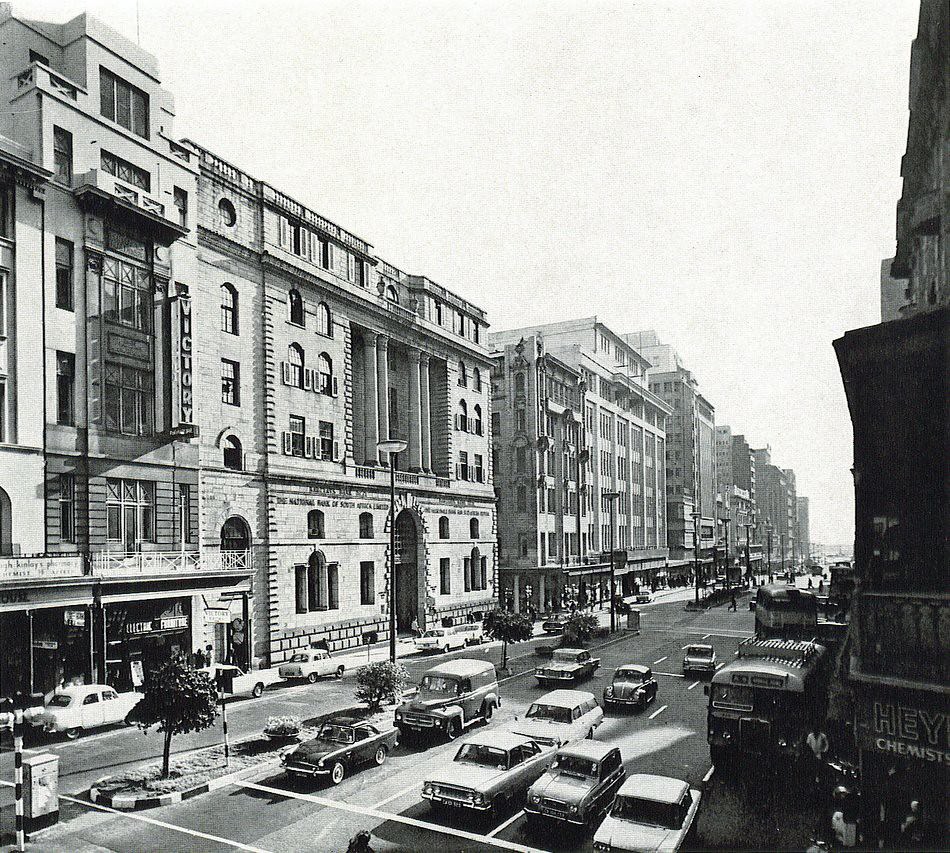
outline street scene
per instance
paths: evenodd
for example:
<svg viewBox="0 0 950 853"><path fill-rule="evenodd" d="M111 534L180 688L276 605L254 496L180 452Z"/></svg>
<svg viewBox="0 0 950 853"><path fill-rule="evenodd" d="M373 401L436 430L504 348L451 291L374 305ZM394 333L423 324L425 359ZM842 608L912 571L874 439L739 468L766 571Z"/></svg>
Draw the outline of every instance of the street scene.
<svg viewBox="0 0 950 853"><path fill-rule="evenodd" d="M947 344L950 321L950 5L940 0L860 3L478 3L256 2L183 5L175 0L20 0L0 3L0 729L0 851L340 853L949 849L950 651L946 540Z"/></svg>

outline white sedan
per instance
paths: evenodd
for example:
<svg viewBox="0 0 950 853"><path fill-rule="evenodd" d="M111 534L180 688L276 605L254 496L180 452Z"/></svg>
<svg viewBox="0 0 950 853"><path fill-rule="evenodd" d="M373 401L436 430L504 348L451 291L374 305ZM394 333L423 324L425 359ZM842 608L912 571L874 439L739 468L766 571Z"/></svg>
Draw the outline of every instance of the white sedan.
<svg viewBox="0 0 950 853"><path fill-rule="evenodd" d="M226 695L248 694L256 698L261 696L267 686L276 682L280 677L272 670L252 670L246 673L239 667L232 665L217 663L201 668L198 670L205 673L217 686L219 677L224 679Z"/></svg>
<svg viewBox="0 0 950 853"><path fill-rule="evenodd" d="M585 691L558 689L544 694L529 707L524 718L509 724L510 730L531 739L540 744L561 746L585 738L593 738L596 728L602 723L604 715L593 694Z"/></svg>
<svg viewBox="0 0 950 853"><path fill-rule="evenodd" d="M70 686L57 691L47 704L43 711L32 718L32 725L49 733L64 733L70 739L76 738L82 730L125 722L131 724L129 714L142 698L143 694L134 692L118 693L109 685L91 684Z"/></svg>
<svg viewBox="0 0 950 853"><path fill-rule="evenodd" d="M306 649L296 653L285 663L280 665L278 671L280 678L291 680L304 679L311 683L315 683L322 676L332 676L342 679L345 668L343 664L331 658L328 651L321 649Z"/></svg>

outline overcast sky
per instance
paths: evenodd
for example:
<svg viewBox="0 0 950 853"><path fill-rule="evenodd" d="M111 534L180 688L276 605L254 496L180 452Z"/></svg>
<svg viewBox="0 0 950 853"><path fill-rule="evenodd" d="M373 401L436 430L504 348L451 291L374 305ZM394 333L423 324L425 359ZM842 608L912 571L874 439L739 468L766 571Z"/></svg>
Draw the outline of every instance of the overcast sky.
<svg viewBox="0 0 950 853"><path fill-rule="evenodd" d="M379 254L405 271L426 275L483 307L497 329L595 314L618 333L651 327L677 348L724 424L771 448L774 463L796 470L799 493L811 498L811 539L850 545L853 538L852 432L832 342L846 330L879 322L879 262L893 253L895 212L906 133L909 55L919 13L916 0L559 3L179 2L140 0L140 43L158 57L164 80L178 102L177 134L194 139L370 241ZM135 40L135 2L14 0L14 12L60 22L85 9Z"/></svg>

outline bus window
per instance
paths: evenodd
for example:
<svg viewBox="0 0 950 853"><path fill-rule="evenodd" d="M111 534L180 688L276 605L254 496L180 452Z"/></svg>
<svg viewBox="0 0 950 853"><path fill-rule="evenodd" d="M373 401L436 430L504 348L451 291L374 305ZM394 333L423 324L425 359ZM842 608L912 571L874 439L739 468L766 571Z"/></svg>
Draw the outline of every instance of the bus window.
<svg viewBox="0 0 950 853"><path fill-rule="evenodd" d="M713 684L711 691L711 700L713 707L728 709L732 710L753 711L753 692L752 687L727 684Z"/></svg>

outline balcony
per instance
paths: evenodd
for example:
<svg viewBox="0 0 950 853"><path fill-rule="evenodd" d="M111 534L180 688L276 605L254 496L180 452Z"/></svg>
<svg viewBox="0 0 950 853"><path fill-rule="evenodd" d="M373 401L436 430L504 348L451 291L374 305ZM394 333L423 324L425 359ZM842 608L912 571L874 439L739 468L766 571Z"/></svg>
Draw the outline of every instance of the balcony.
<svg viewBox="0 0 950 853"><path fill-rule="evenodd" d="M38 555L36 556L20 556L0 557L0 582L52 579L77 578L84 575L83 557L79 555Z"/></svg>
<svg viewBox="0 0 950 853"><path fill-rule="evenodd" d="M101 552L94 555L91 562L93 575L102 578L110 578L175 574L185 572L222 572L249 571L251 567L250 551L171 552Z"/></svg>
<svg viewBox="0 0 950 853"><path fill-rule="evenodd" d="M46 91L54 93L77 102L79 93L86 94L86 90L56 73L40 62L34 62L16 76L18 95L34 87Z"/></svg>
<svg viewBox="0 0 950 853"><path fill-rule="evenodd" d="M857 680L897 679L941 685L950 684L950 639L946 627L950 622L950 594L862 592L856 597L852 611L852 619L857 629L856 656L851 676Z"/></svg>

